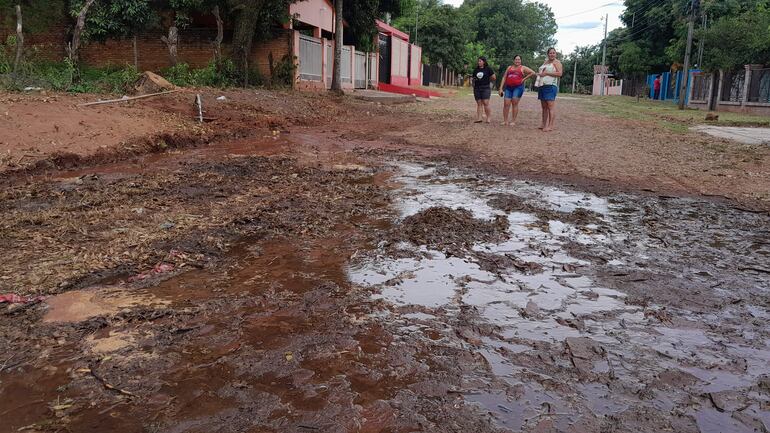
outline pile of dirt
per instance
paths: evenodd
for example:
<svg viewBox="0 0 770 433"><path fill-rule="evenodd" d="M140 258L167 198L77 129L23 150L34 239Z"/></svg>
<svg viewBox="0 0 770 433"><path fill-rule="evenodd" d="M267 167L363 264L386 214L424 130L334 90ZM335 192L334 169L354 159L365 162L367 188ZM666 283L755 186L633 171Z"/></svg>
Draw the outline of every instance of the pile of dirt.
<svg viewBox="0 0 770 433"><path fill-rule="evenodd" d="M480 242L499 242L508 238L508 220L503 216L497 216L492 222L474 218L472 212L466 209L453 209L446 207L431 207L416 214L405 218L396 229L396 236L401 240L407 240L416 245L425 245L429 247L451 252L460 249L468 249L474 244Z"/></svg>

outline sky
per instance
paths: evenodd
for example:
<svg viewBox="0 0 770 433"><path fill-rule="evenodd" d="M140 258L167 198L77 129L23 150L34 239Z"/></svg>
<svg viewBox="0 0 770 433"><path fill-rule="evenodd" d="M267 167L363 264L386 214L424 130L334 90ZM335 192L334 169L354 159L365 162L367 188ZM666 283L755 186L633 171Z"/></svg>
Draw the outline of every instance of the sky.
<svg viewBox="0 0 770 433"><path fill-rule="evenodd" d="M599 44L603 40L604 24L602 20L605 14L609 14L608 32L623 25L619 17L624 8L622 0L583 0L579 1L571 0L537 0L551 7L557 22L558 28L556 36L557 42L556 49L565 54L573 51L576 46ZM459 6L464 0L443 0L448 4Z"/></svg>

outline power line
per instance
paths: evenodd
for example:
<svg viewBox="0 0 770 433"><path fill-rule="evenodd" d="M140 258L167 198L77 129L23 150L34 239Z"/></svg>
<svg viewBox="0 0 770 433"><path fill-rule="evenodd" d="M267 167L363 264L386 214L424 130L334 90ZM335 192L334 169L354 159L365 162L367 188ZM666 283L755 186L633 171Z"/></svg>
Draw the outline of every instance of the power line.
<svg viewBox="0 0 770 433"><path fill-rule="evenodd" d="M563 16L557 17L554 19L558 20L566 18L568 18L580 15L598 10L606 7L613 6L622 6L622 4L617 2L612 2L594 8L579 12Z"/></svg>
<svg viewBox="0 0 770 433"><path fill-rule="evenodd" d="M634 11L626 10L629 11L633 14L640 14L640 15L650 10L655 7L659 6L665 3L668 0L654 0L650 3L645 5L639 9Z"/></svg>

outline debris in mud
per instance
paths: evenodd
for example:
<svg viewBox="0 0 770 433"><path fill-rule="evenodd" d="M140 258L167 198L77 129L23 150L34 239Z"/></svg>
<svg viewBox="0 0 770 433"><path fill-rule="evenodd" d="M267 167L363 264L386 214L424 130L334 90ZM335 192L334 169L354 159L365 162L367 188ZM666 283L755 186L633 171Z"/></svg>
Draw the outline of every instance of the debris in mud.
<svg viewBox="0 0 770 433"><path fill-rule="evenodd" d="M171 272L175 269L174 265L170 263L165 263L161 262L161 263L156 264L153 268L149 270L130 277L128 279L129 282L141 281L152 277Z"/></svg>
<svg viewBox="0 0 770 433"><path fill-rule="evenodd" d="M518 211L529 211L532 209L532 205L527 204L525 198L512 194L497 194L487 202L493 208L499 209L507 213Z"/></svg>
<svg viewBox="0 0 770 433"><path fill-rule="evenodd" d="M497 216L491 221L486 221L472 217L473 213L466 209L451 209L447 207L432 207L405 218L396 229L396 237L409 241L416 245L424 245L439 250L451 252L469 248L476 243L483 242L498 242L508 239L508 220L503 216Z"/></svg>
<svg viewBox="0 0 770 433"><path fill-rule="evenodd" d="M497 194L486 203L493 208L501 210L507 213L516 212L530 213L536 215L541 221L544 224L551 220L555 220L580 226L586 226L592 224L598 224L602 222L602 215L595 211L582 207L578 207L570 212L565 212L536 206L523 197L511 194Z"/></svg>
<svg viewBox="0 0 770 433"><path fill-rule="evenodd" d="M43 296L22 296L15 294L4 294L0 296L0 303L18 304L22 304L38 302L46 298Z"/></svg>
<svg viewBox="0 0 770 433"><path fill-rule="evenodd" d="M510 253L501 254L497 254L480 251L472 252L476 262L482 270L498 274L505 270L514 269L521 273L530 275L542 272L544 268L542 264L535 262L527 261L517 257Z"/></svg>

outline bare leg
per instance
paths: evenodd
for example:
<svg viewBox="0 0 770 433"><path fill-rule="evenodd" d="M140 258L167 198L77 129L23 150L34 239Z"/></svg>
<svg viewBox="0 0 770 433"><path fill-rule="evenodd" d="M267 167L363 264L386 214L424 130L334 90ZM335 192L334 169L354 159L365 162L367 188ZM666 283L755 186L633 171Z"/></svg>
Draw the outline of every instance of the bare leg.
<svg viewBox="0 0 770 433"><path fill-rule="evenodd" d="M508 118L509 112L511 105L511 100L509 99L504 99L503 118L503 124L506 125L508 124Z"/></svg>
<svg viewBox="0 0 770 433"><path fill-rule="evenodd" d="M538 129L543 129L546 127L548 118L548 109L547 102L541 100L542 116L542 120L541 125Z"/></svg>
<svg viewBox="0 0 770 433"><path fill-rule="evenodd" d="M489 123L491 122L491 109L489 104L490 100L488 99L486 100L484 100L483 105L484 105L484 109L486 116L486 122Z"/></svg>
<svg viewBox="0 0 770 433"><path fill-rule="evenodd" d="M517 117L519 110L519 105L520 99L516 98L515 98L511 100L512 105L512 109L511 124L515 125Z"/></svg>
<svg viewBox="0 0 770 433"><path fill-rule="evenodd" d="M477 122L481 122L482 120L483 106L483 102L482 100L478 100L476 101L477 105L477 111L476 120Z"/></svg>
<svg viewBox="0 0 770 433"><path fill-rule="evenodd" d="M548 124L546 128L544 128L544 131L552 131L554 128L555 116L555 101L548 101Z"/></svg>

